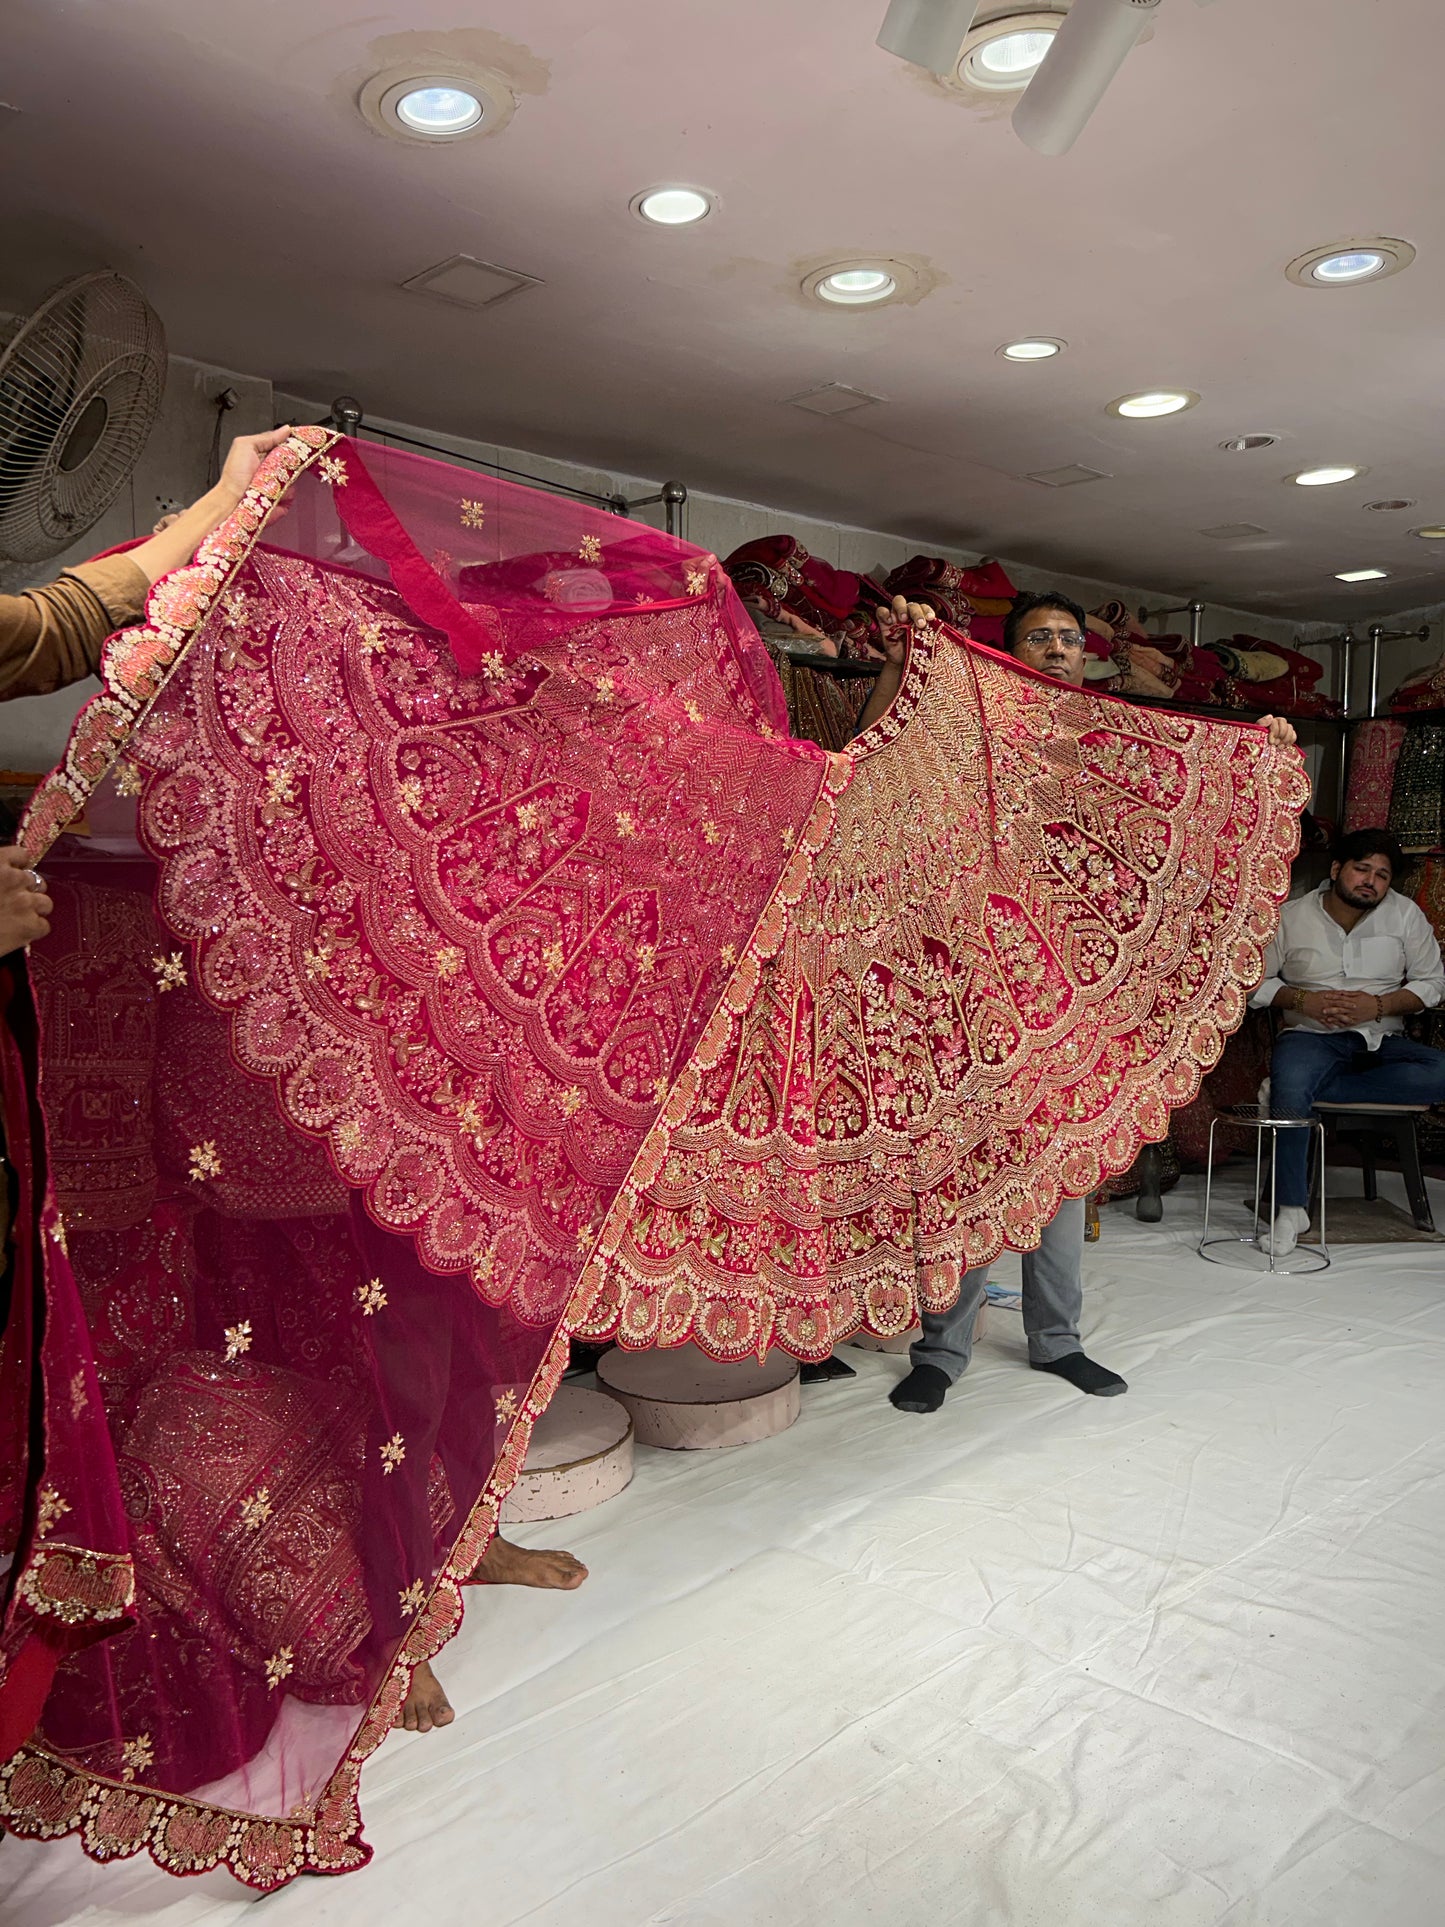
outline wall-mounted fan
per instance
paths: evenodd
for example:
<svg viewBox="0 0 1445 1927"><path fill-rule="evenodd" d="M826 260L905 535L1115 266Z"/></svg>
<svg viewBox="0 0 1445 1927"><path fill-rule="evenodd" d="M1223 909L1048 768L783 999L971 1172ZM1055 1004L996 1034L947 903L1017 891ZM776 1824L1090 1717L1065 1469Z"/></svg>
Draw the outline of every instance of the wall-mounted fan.
<svg viewBox="0 0 1445 1927"><path fill-rule="evenodd" d="M158 410L167 372L164 327L138 289L122 275L104 269L78 276L55 290L19 329L0 356L0 558L14 562L42 561L64 550L98 520L126 481L146 443Z"/></svg>
<svg viewBox="0 0 1445 1927"><path fill-rule="evenodd" d="M1113 78L1161 4L1159 0L1073 0L1013 112L1013 126L1020 139L1043 154L1060 155L1073 145ZM892 0L877 43L900 58L943 76L955 72L981 0ZM995 9L1005 17L993 21L996 27L1006 26L1007 10ZM1212 0L1195 0L1202 7Z"/></svg>

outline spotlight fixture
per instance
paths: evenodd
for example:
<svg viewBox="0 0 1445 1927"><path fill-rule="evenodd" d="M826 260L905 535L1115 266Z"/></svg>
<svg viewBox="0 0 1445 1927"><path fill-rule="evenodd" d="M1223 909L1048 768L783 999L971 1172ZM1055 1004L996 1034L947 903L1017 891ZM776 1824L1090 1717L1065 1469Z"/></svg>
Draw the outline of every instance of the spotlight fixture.
<svg viewBox="0 0 1445 1927"><path fill-rule="evenodd" d="M1036 362L1056 357L1068 344L1059 338L1031 337L1004 344L995 353L1013 362Z"/></svg>
<svg viewBox="0 0 1445 1927"><path fill-rule="evenodd" d="M1345 583L1356 583L1386 579L1387 572L1378 568L1367 568L1363 569L1336 573L1335 579Z"/></svg>
<svg viewBox="0 0 1445 1927"><path fill-rule="evenodd" d="M1288 279L1300 286L1322 288L1348 287L1382 279L1401 271L1414 262L1416 250L1408 241L1388 237L1372 237L1367 239L1312 249L1289 263L1285 271Z"/></svg>
<svg viewBox="0 0 1445 1927"><path fill-rule="evenodd" d="M642 219L652 224L673 227L694 225L707 217L716 205L716 197L705 190L690 186L669 185L651 188L636 196L630 204L632 211Z"/></svg>
<svg viewBox="0 0 1445 1927"><path fill-rule="evenodd" d="M958 78L970 87L992 94L1018 93L1028 86L1040 67L1062 25L1064 16L1056 11L1015 11L976 27L966 37L957 66Z"/></svg>
<svg viewBox="0 0 1445 1927"><path fill-rule="evenodd" d="M1406 510L1417 506L1413 500L1402 498L1388 498L1370 502L1363 505L1368 512L1393 512Z"/></svg>
<svg viewBox="0 0 1445 1927"><path fill-rule="evenodd" d="M1162 389L1141 392L1120 397L1108 404L1106 412L1114 416L1126 419L1151 419L1173 415L1191 408L1199 403L1200 396L1192 391Z"/></svg>
<svg viewBox="0 0 1445 1927"><path fill-rule="evenodd" d="M1319 487L1341 484L1355 479L1366 472L1362 467L1345 465L1323 466L1295 473L1284 478L1286 482L1305 487Z"/></svg>
<svg viewBox="0 0 1445 1927"><path fill-rule="evenodd" d="M1056 157L1070 150L1154 13L1161 0L1076 0L1060 25L1043 61L1013 110L1012 125L1019 139L1039 153Z"/></svg>
<svg viewBox="0 0 1445 1927"><path fill-rule="evenodd" d="M517 103L505 79L497 73L459 67L451 71L418 72L412 67L393 68L372 77L361 90L357 101L364 118L377 131L391 138L434 143L497 133L510 121Z"/></svg>
<svg viewBox="0 0 1445 1927"><path fill-rule="evenodd" d="M1220 449L1225 452L1251 452L1276 445L1280 438L1273 433L1259 432L1235 436L1219 444Z"/></svg>
<svg viewBox="0 0 1445 1927"><path fill-rule="evenodd" d="M892 0L877 38L877 45L899 58L944 78L954 75L977 8L978 0Z"/></svg>
<svg viewBox="0 0 1445 1927"><path fill-rule="evenodd" d="M1410 531L1414 537L1428 541L1445 540L1445 526L1437 525L1429 525Z"/></svg>

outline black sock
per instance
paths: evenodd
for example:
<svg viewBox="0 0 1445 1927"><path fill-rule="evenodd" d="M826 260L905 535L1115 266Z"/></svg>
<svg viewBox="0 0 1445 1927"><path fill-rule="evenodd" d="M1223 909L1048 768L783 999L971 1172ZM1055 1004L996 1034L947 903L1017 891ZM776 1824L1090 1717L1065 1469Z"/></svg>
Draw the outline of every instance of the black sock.
<svg viewBox="0 0 1445 1927"><path fill-rule="evenodd" d="M1031 1361L1032 1369L1048 1372L1065 1379L1082 1392L1102 1396L1116 1396L1127 1391L1127 1383L1123 1378L1090 1359L1081 1350L1052 1361Z"/></svg>
<svg viewBox="0 0 1445 1927"><path fill-rule="evenodd" d="M889 1392L890 1401L897 1409L918 1413L931 1413L940 1409L952 1382L944 1372L933 1366L917 1365Z"/></svg>

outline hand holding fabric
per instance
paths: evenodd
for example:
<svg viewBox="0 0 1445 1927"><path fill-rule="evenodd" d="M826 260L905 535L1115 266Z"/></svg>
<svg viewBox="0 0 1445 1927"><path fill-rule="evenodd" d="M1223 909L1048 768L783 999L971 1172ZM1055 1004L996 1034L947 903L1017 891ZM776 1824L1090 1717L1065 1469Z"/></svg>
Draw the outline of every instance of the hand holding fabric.
<svg viewBox="0 0 1445 1927"><path fill-rule="evenodd" d="M49 935L53 904L38 873L30 868L25 853L16 846L0 848L0 957Z"/></svg>

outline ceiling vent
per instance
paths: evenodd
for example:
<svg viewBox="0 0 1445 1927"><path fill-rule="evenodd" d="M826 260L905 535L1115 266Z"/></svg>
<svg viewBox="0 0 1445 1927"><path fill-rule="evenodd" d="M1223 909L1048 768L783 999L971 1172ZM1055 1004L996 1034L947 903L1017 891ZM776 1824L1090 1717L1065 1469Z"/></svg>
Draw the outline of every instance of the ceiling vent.
<svg viewBox="0 0 1445 1927"><path fill-rule="evenodd" d="M884 398L842 384L830 383L788 398L788 404L822 416L837 416L879 403Z"/></svg>
<svg viewBox="0 0 1445 1927"><path fill-rule="evenodd" d="M1054 469L1027 473L1026 479L1051 488L1064 488L1111 478L1104 472L1080 465L1068 465Z"/></svg>
<svg viewBox="0 0 1445 1927"><path fill-rule="evenodd" d="M1268 531L1263 527L1246 522L1224 524L1201 530L1201 534L1211 539L1221 541L1242 541L1267 535Z"/></svg>
<svg viewBox="0 0 1445 1927"><path fill-rule="evenodd" d="M403 281L401 285L405 290L429 295L473 310L489 307L523 290L543 285L539 278L484 262L464 254L458 254Z"/></svg>

